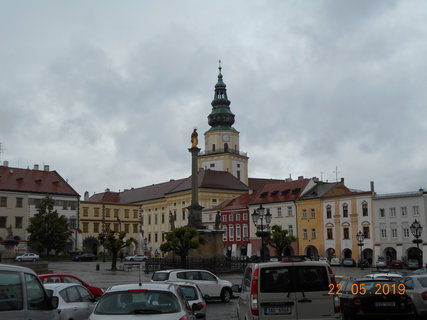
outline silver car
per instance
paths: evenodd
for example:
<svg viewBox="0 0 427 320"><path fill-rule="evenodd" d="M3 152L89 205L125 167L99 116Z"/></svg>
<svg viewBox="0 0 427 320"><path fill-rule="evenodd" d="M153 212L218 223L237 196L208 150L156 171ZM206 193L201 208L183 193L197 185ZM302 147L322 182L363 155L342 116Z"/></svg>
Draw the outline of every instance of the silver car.
<svg viewBox="0 0 427 320"><path fill-rule="evenodd" d="M142 318L145 320L175 320L182 319L193 320L197 317L193 313L199 311L197 303L191 308L182 290L178 285L171 283L163 283L159 284L147 283L135 284L117 285L110 288L106 291L97 304L92 314L90 315L89 320L102 320L106 319L111 320L115 319L120 320L137 320Z"/></svg>
<svg viewBox="0 0 427 320"><path fill-rule="evenodd" d="M206 303L202 293L200 289L197 285L197 284L190 282L172 282L180 286L187 300L191 307L195 304L199 304L200 310L194 313L197 319L205 319L206 317Z"/></svg>
<svg viewBox="0 0 427 320"><path fill-rule="evenodd" d="M421 319L427 319L427 274L423 275L413 275L404 277L402 281L406 286L406 293L409 295L413 302L416 310L417 316Z"/></svg>
<svg viewBox="0 0 427 320"><path fill-rule="evenodd" d="M146 256L144 255L131 255L133 256L128 256L123 259L126 261L134 261L141 262L146 261Z"/></svg>
<svg viewBox="0 0 427 320"><path fill-rule="evenodd" d="M82 320L87 319L90 314L93 310L95 303L95 297L83 286L78 284L66 283L50 283L48 284L44 284L46 290L49 296L55 296L59 298L58 311L60 320L66 320L70 319L77 320Z"/></svg>
<svg viewBox="0 0 427 320"><path fill-rule="evenodd" d="M34 262L39 260L39 255L32 253L26 253L20 256L16 256L15 261L21 262L22 261L32 261Z"/></svg>

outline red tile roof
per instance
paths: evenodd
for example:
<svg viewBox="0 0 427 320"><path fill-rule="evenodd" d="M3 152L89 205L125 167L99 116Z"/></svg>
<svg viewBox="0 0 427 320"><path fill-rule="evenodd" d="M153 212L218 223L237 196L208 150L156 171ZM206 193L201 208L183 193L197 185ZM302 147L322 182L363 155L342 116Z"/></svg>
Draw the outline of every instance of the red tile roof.
<svg viewBox="0 0 427 320"><path fill-rule="evenodd" d="M278 179L274 179L256 178L248 178L248 181L249 189L254 190L252 191L256 192L262 189L266 184L270 184L275 183L285 182L285 180Z"/></svg>
<svg viewBox="0 0 427 320"><path fill-rule="evenodd" d="M230 201L222 210L226 211L229 210L241 209L246 208L253 199L257 197L257 193L251 194L246 193L239 196Z"/></svg>
<svg viewBox="0 0 427 320"><path fill-rule="evenodd" d="M255 204L276 202L280 202L291 201L296 200L310 180L311 179L300 179L298 180L270 184L266 184L257 194L252 200L249 204Z"/></svg>
<svg viewBox="0 0 427 320"><path fill-rule="evenodd" d="M56 171L49 171L17 168L2 166L0 166L0 190L5 191L31 193L54 194L63 195L80 196Z"/></svg>

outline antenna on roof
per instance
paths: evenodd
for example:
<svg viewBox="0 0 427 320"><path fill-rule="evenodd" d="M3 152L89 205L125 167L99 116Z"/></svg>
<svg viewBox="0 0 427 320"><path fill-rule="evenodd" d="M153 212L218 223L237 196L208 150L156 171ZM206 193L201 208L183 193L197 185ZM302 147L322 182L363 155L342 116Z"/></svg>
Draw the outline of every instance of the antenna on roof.
<svg viewBox="0 0 427 320"><path fill-rule="evenodd" d="M321 178L320 180L323 182L323 176L324 172L320 172Z"/></svg>
<svg viewBox="0 0 427 320"><path fill-rule="evenodd" d="M139 263L139 286L142 286L141 275L141 265L143 264Z"/></svg>
<svg viewBox="0 0 427 320"><path fill-rule="evenodd" d="M332 172L335 173L336 178L336 182L338 182L338 173L341 173L341 171L338 171L338 166L336 166L335 171Z"/></svg>
<svg viewBox="0 0 427 320"><path fill-rule="evenodd" d="M0 142L0 161L1 159L2 153L3 155L5 150L6 150L3 145L4 144Z"/></svg>

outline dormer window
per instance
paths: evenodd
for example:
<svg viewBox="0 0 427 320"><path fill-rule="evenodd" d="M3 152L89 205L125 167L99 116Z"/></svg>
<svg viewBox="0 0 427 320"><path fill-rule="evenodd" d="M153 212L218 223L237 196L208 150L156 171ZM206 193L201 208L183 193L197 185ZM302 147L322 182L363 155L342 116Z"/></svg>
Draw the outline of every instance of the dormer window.
<svg viewBox="0 0 427 320"><path fill-rule="evenodd" d="M289 191L289 189L286 189L282 191L281 194L283 196L289 194L290 189Z"/></svg>
<svg viewBox="0 0 427 320"><path fill-rule="evenodd" d="M264 192L262 193L261 193L260 197L263 198L265 198L268 194L268 192Z"/></svg>
<svg viewBox="0 0 427 320"><path fill-rule="evenodd" d="M279 191L277 190L273 190L275 191L272 191L270 195L273 196L277 195Z"/></svg>

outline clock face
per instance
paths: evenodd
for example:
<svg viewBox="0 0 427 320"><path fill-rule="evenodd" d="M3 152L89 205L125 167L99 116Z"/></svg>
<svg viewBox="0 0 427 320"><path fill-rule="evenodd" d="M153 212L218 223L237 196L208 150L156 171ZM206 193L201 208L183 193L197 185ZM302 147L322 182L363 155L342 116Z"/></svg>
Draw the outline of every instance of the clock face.
<svg viewBox="0 0 427 320"><path fill-rule="evenodd" d="M225 142L229 142L230 140L230 135L228 134L223 134L222 137L222 141Z"/></svg>

